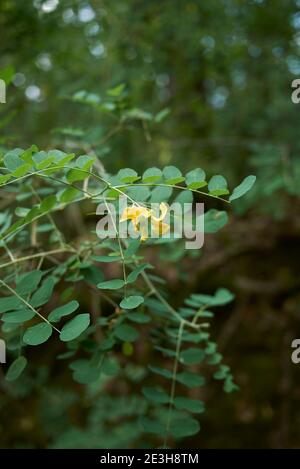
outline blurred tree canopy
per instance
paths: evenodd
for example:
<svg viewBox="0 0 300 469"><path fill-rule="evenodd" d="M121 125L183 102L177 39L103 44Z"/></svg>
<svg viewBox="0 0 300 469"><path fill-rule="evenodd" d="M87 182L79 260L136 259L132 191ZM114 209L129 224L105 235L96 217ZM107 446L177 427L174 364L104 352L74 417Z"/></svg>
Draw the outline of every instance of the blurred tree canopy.
<svg viewBox="0 0 300 469"><path fill-rule="evenodd" d="M3 0L0 7L1 45L1 68L14 66L15 74L9 93L9 105L18 112L9 128L18 142L33 141L41 145L49 145L49 131L64 126L88 128L87 113L62 100L76 91L83 89L102 95L109 87L125 83L132 104L153 112L165 108L171 109L171 115L153 138L150 145L141 142L130 144L131 135L122 136L116 143L125 143L126 153L123 158L131 158L142 167L155 156L164 164L176 160L186 167L201 159L204 164L222 165L226 171L245 171L254 143L269 144L279 148L288 145L291 153L298 149L296 119L297 107L290 102L291 82L300 70L299 53L300 11L296 1L264 1L214 0L209 2L176 0L160 2L134 1L49 1ZM95 117L94 124L101 128L102 123ZM139 151L139 143L143 144L143 154Z"/></svg>

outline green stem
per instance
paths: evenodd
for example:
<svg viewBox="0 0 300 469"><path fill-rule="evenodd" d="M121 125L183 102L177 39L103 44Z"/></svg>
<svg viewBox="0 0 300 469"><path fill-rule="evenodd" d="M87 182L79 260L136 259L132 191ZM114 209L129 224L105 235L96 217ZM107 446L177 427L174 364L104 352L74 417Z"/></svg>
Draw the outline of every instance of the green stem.
<svg viewBox="0 0 300 469"><path fill-rule="evenodd" d="M42 257L46 257L50 255L55 254L66 252L72 252L72 253L76 252L75 250L71 248L65 249L60 248L62 249L57 249L34 254L19 258L15 258L15 259L9 262L0 265L0 269L19 263L28 261L33 259Z"/></svg>
<svg viewBox="0 0 300 469"><path fill-rule="evenodd" d="M117 227L113 216L108 204L107 203L105 198L104 201L104 202L109 213L114 227L115 233L117 237L120 253L121 258L122 262L122 266L124 282L124 295L126 298L127 282L127 277L126 272L125 259L123 250L122 245Z"/></svg>
<svg viewBox="0 0 300 469"><path fill-rule="evenodd" d="M178 189L182 190L186 190L202 195L209 197L215 198L222 201L227 203L230 204L230 201L219 196L218 196L208 193L194 189L193 189L186 187L175 185L160 183L154 184L156 183L131 183L133 184L121 185L115 186L114 189L130 186L146 186L157 187L155 186L162 187L169 187Z"/></svg>
<svg viewBox="0 0 300 469"><path fill-rule="evenodd" d="M62 233L59 230L50 212L46 215L53 227L55 232L56 232L61 247L64 246L64 241ZM39 203L43 202L42 201L39 195L31 183L30 185L29 185L31 189L33 194L36 198Z"/></svg>
<svg viewBox="0 0 300 469"><path fill-rule="evenodd" d="M15 296L22 302L37 315L45 322L49 325L56 331L60 334L60 330L58 329L54 326L42 315L34 308L12 288L2 280L0 280L0 284L1 284L6 288Z"/></svg>
<svg viewBox="0 0 300 469"><path fill-rule="evenodd" d="M184 328L184 324L182 321L179 327L176 346L176 353L174 361L172 377L171 391L170 395L170 399L166 426L166 431L164 443L164 448L167 448L167 443L170 430L172 413L174 402L176 386L176 379L177 375L180 352L180 350L182 341L182 337Z"/></svg>

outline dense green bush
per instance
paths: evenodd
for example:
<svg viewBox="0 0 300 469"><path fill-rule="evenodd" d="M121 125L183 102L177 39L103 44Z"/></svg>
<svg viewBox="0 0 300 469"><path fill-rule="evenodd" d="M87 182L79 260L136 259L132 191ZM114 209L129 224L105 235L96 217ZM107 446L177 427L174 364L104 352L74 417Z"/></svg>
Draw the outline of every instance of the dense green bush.
<svg viewBox="0 0 300 469"><path fill-rule="evenodd" d="M141 403L138 409L138 423L143 431L156 434L166 446L174 440L193 435L200 430L198 419L187 414L201 414L204 410L204 401L193 397L192 391L206 383L198 365L212 367L214 377L224 382L224 392L233 392L236 388L228 366L222 364L222 357L210 334L207 320L213 316L211 309L227 304L234 297L227 289L221 288L213 295L191 294L180 308L175 308L164 292L164 279L154 273L152 264L145 259L147 247L162 242L179 242L171 238L143 239L143 231L138 238L121 239L116 223L114 238L99 239L93 229L81 240L66 239L63 227L56 224L56 214L83 203L84 211L95 214L95 206L102 202L110 210L108 203L114 203L117 210L119 197L127 198L129 207L120 214L124 221L130 220L136 228L140 223L141 213L150 219L160 233L165 231L164 215L156 218L148 207L151 202L160 203L161 211L167 210L167 202L178 192L174 199L182 204L193 200L193 195L223 200L229 202L237 199L250 190L255 180L255 176L249 176L229 195L226 179L216 174L207 183L205 172L199 168L184 175L174 166L147 169L141 177L132 169L121 169L116 176L107 175L93 156L68 154L58 150L40 151L35 145L26 150L16 149L2 154L0 183L6 207L1 214L1 244L4 249L0 267L2 271L0 308L3 335L6 341L11 363L6 373L6 379L9 383L20 378L22 374L35 374L30 365L30 348L40 346L48 349L57 361L63 360L76 382L87 385L99 383L99 399L108 399L101 385L103 376L112 377L118 383L131 360L141 347L140 341L151 350L150 361L138 361L142 393L136 397ZM216 231L225 221L214 208L206 213L207 231ZM159 375L160 386L151 384L153 374ZM113 278L104 274L104 265L111 267ZM77 302L81 288L85 291L83 304ZM56 351L52 350L57 337L62 342ZM116 394L115 410L122 393ZM116 416L123 419L122 408Z"/></svg>

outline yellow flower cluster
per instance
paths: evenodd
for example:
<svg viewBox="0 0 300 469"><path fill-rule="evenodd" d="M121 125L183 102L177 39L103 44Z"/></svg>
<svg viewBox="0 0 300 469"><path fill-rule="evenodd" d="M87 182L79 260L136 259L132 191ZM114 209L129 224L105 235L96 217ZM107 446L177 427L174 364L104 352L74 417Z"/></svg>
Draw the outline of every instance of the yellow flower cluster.
<svg viewBox="0 0 300 469"><path fill-rule="evenodd" d="M159 206L160 212L160 216L157 218L152 210L142 206L133 205L125 208L120 218L120 222L128 220L131 220L135 231L141 233L141 241L144 241L149 238L148 233L148 225L145 221L150 218L150 221L153 233L156 235L163 235L168 232L170 228L169 224L163 222L166 216L168 209L168 205L162 202Z"/></svg>

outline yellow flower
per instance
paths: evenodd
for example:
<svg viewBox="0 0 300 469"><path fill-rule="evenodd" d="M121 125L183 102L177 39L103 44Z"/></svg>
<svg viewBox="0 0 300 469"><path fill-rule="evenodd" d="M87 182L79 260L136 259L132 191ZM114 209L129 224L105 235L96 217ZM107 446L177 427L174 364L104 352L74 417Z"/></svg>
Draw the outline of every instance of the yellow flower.
<svg viewBox="0 0 300 469"><path fill-rule="evenodd" d="M158 218L153 213L153 211L151 211L151 223L154 229L154 233L159 235L163 235L169 231L170 227L168 224L163 222L166 216L168 209L168 205L164 203L161 203L159 207L161 214Z"/></svg>
<svg viewBox="0 0 300 469"><path fill-rule="evenodd" d="M126 207L121 215L120 222L128 220L131 220L134 228L135 232L140 232L141 236L141 241L145 241L148 237L148 226L146 220L150 217L151 224L154 230L154 234L162 235L169 231L170 226L162 221L165 217L167 213L168 207L166 203L161 203L159 207L161 214L158 218L155 216L153 210L147 209L146 207L138 206L134 205L130 207Z"/></svg>
<svg viewBox="0 0 300 469"><path fill-rule="evenodd" d="M147 228L145 224L146 219L150 217L150 210L146 208L141 206L137 206L133 205L133 206L125 208L120 219L120 222L128 220L131 220L134 228L135 232L141 232L141 240L143 241L147 239Z"/></svg>

